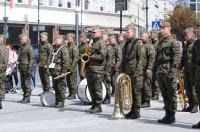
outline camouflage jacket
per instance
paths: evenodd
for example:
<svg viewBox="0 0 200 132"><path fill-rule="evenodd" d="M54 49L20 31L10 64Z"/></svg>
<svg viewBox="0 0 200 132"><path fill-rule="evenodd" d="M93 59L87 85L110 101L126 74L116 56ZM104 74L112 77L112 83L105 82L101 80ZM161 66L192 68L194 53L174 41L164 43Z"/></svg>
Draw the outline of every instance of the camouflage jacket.
<svg viewBox="0 0 200 132"><path fill-rule="evenodd" d="M98 39L94 39L92 45L91 55L89 61L86 65L86 74L91 73L96 73L103 74L104 72L106 57L107 50L105 42L100 38L96 38Z"/></svg>
<svg viewBox="0 0 200 132"><path fill-rule="evenodd" d="M58 45L60 46L55 46L51 54L51 62L56 64L55 65L55 66L52 70L50 67L50 72L53 77L66 73L67 73L70 66L70 61L69 56L70 58L69 51L66 46L62 45Z"/></svg>
<svg viewBox="0 0 200 132"><path fill-rule="evenodd" d="M141 41L139 39L133 38L129 38L125 44L124 48L123 49L123 53L122 68L122 72L124 72L130 75L133 74L135 74L136 70L138 67L139 64L143 69L143 64L136 63L142 60L141 58L143 58L144 46L140 46L143 45ZM142 71L138 71L138 73L140 72Z"/></svg>
<svg viewBox="0 0 200 132"><path fill-rule="evenodd" d="M197 40L196 40L193 46L192 53L192 63L194 70L196 68L200 68L200 39L199 39Z"/></svg>
<svg viewBox="0 0 200 132"><path fill-rule="evenodd" d="M1 73L5 73L6 71L6 69L8 61L8 52L5 45L4 44L0 44L0 71Z"/></svg>
<svg viewBox="0 0 200 132"><path fill-rule="evenodd" d="M69 56L71 60L70 67L70 68L71 73L72 71L76 71L76 67L79 59L79 51L77 46L73 43L72 44L68 44L68 47L67 45L69 52Z"/></svg>
<svg viewBox="0 0 200 132"><path fill-rule="evenodd" d="M39 61L38 65L42 67L48 66L49 65L51 60L49 59L51 59L50 56L52 52L53 49L51 44L49 43L44 43L43 45L42 43L39 47L39 60L37 61Z"/></svg>
<svg viewBox="0 0 200 132"><path fill-rule="evenodd" d="M162 40L161 40L157 46L156 50L157 52L155 59L157 67L157 73L164 73L169 74L170 72L173 77L176 73L176 69L178 66L180 58L180 46L176 39L175 39L171 36L170 36L166 38Z"/></svg>
<svg viewBox="0 0 200 132"><path fill-rule="evenodd" d="M146 55L145 53L144 57L144 61L145 61L143 66L145 71L146 70L148 70L146 69L151 70L152 70L153 65L155 57L155 50L154 46L150 43L148 43L148 42L144 44L145 48Z"/></svg>
<svg viewBox="0 0 200 132"><path fill-rule="evenodd" d="M115 51L112 45L111 44L107 44L107 51L106 56L105 67L105 71L107 75L109 74L110 76L111 72L111 68L114 67L115 59Z"/></svg>
<svg viewBox="0 0 200 132"><path fill-rule="evenodd" d="M29 44L25 44L25 45L23 44L21 48L19 50L19 55L18 59L19 65L19 70L24 71L26 71L30 73L31 72L31 68L34 63L34 52L32 46Z"/></svg>
<svg viewBox="0 0 200 132"><path fill-rule="evenodd" d="M121 66L122 60L122 47L121 49L120 45L116 44L114 45L113 45L115 52L115 56L114 54L115 60L114 65L115 71L119 71Z"/></svg>

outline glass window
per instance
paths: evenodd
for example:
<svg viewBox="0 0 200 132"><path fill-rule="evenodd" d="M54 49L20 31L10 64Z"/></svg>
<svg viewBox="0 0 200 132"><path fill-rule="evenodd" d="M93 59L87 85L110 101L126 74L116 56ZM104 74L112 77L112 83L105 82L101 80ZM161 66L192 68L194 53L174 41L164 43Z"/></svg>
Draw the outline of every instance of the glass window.
<svg viewBox="0 0 200 132"><path fill-rule="evenodd" d="M63 2L64 1L60 0L58 2L58 7L63 7Z"/></svg>
<svg viewBox="0 0 200 132"><path fill-rule="evenodd" d="M196 0L190 0L190 2L196 2Z"/></svg>
<svg viewBox="0 0 200 132"><path fill-rule="evenodd" d="M85 0L85 9L87 10L89 7L89 0Z"/></svg>
<svg viewBox="0 0 200 132"><path fill-rule="evenodd" d="M194 11L196 10L196 5L194 4L190 4L190 9Z"/></svg>
<svg viewBox="0 0 200 132"><path fill-rule="evenodd" d="M67 2L67 7L70 8L71 8L71 2Z"/></svg>
<svg viewBox="0 0 200 132"><path fill-rule="evenodd" d="M19 0L16 2L20 3L23 3L23 0Z"/></svg>
<svg viewBox="0 0 200 132"><path fill-rule="evenodd" d="M49 6L53 6L53 0L49 0Z"/></svg>
<svg viewBox="0 0 200 132"><path fill-rule="evenodd" d="M100 7L100 11L104 11L104 8L102 7Z"/></svg>

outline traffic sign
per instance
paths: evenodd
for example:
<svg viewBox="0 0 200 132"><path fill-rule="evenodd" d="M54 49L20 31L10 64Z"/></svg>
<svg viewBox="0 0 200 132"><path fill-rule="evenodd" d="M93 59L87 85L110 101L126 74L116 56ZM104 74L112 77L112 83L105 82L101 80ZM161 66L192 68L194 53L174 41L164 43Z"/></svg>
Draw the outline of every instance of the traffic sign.
<svg viewBox="0 0 200 132"><path fill-rule="evenodd" d="M160 21L152 21L152 30L160 30Z"/></svg>

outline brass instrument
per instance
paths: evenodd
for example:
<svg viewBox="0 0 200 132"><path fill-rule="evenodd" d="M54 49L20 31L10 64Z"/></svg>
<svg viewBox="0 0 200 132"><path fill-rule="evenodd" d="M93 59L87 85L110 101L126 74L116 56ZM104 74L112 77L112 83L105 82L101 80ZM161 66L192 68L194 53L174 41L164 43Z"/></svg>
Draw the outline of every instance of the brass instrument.
<svg viewBox="0 0 200 132"><path fill-rule="evenodd" d="M65 73L53 78L55 80L66 76L72 72L68 72L66 73Z"/></svg>
<svg viewBox="0 0 200 132"><path fill-rule="evenodd" d="M82 54L80 59L81 59L80 71L80 75L83 77L85 77L85 72L86 74L85 67L86 63L89 61L91 53L91 49L92 49L91 43L87 44L86 44L84 51L84 54Z"/></svg>
<svg viewBox="0 0 200 132"><path fill-rule="evenodd" d="M132 105L132 93L131 78L130 79L129 75L123 73L119 75L116 80L115 84L116 88L115 99L115 105L114 110L112 115L112 119L123 119L125 118L123 110L130 110Z"/></svg>
<svg viewBox="0 0 200 132"><path fill-rule="evenodd" d="M177 79L178 87L177 94L179 98L181 105L182 108L186 108L187 104L186 103L184 89L184 81L182 76L180 74L178 77L177 75Z"/></svg>

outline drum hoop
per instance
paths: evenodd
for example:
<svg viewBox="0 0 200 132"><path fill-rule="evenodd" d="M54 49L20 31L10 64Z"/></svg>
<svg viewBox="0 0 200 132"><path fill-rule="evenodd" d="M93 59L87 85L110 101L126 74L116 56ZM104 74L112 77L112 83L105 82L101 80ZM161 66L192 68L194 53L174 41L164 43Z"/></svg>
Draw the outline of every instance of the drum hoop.
<svg viewBox="0 0 200 132"><path fill-rule="evenodd" d="M51 107L53 106L49 106L44 103L44 96L46 93L50 93L54 95L55 97L55 94L54 93L49 91L49 92L44 93L40 96L40 100L43 106L47 107Z"/></svg>
<svg viewBox="0 0 200 132"><path fill-rule="evenodd" d="M86 85L85 90L86 99L88 100L89 104L91 104L91 100L90 102L86 93L86 89L88 85ZM86 102L84 101L80 98L79 94L77 94L80 101ZM78 85L78 89L79 87L79 86L82 80L81 80L79 84Z"/></svg>

